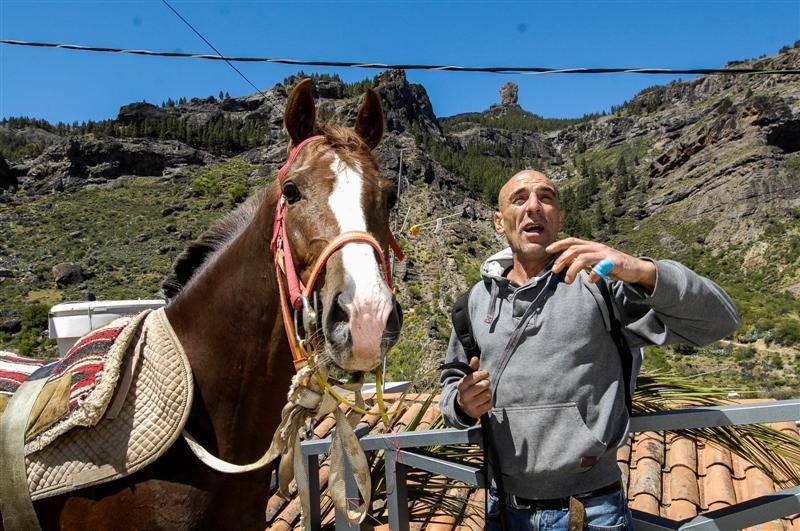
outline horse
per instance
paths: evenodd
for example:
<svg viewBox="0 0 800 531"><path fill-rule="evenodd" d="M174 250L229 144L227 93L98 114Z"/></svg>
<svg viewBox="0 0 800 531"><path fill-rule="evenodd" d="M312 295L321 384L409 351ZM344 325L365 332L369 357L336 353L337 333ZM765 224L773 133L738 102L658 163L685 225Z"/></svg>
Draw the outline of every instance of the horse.
<svg viewBox="0 0 800 531"><path fill-rule="evenodd" d="M283 246L291 249L290 265L309 292L317 291L317 363L353 375L376 368L399 336L401 314L384 269L389 246L394 243L388 220L395 196L391 182L380 172L372 152L383 136L383 113L378 95L369 88L352 127L317 123L312 84L307 78L292 89L283 118L290 140L290 158L278 178L202 234L179 255L162 287L169 301L164 311L190 362L194 384L194 400L185 427L194 439L219 458L232 463L249 463L261 456L272 441L294 372L292 332L287 324L281 273L274 267L277 210L285 219ZM43 529L264 529L271 468L235 475L223 474L204 465L181 440L152 464L127 477L33 503ZM292 297L294 310L311 302L305 297Z"/></svg>

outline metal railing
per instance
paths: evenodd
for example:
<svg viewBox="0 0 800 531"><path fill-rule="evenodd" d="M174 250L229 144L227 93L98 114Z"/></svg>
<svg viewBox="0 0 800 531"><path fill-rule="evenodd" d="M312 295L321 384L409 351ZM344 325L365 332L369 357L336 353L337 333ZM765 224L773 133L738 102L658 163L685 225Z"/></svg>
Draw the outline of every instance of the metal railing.
<svg viewBox="0 0 800 531"><path fill-rule="evenodd" d="M437 445L481 444L480 426L464 430L447 429L362 436L360 440L365 451L384 450L386 490L389 526L392 531L405 531L409 529L409 508L406 475L410 468L423 470L477 487L485 487L486 481L482 469L473 463L455 462L421 452L420 448ZM800 399L729 406L707 407L633 415L630 427L630 432L670 431L681 429L767 423L800 420ZM634 510L633 515L636 529L649 531L676 530L702 531L739 529L800 513L800 485L681 521L676 521ZM319 468L321 455L329 451L330 439L302 442L311 495L311 513L308 519L311 529L319 529L321 525ZM346 486L347 498L357 498L359 493L348 469ZM336 530L358 530L360 526L350 526L342 516L336 513ZM360 435L367 433L366 426L356 431Z"/></svg>

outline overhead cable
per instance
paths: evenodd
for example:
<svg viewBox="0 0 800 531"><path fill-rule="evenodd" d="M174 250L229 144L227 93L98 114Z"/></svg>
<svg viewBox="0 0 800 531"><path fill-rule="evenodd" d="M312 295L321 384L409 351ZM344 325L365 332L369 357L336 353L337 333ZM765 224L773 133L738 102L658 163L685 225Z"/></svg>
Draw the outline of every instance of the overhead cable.
<svg viewBox="0 0 800 531"><path fill-rule="evenodd" d="M163 52L135 49L129 49L35 42L5 39L0 39L0 43L11 45L109 53L117 53L164 57L201 59L231 62L251 62L287 64L301 66L330 67L345 67L375 69L426 70L530 75L535 74L642 74L669 75L748 74L764 75L787 74L800 74L800 69L791 68L787 69L759 68L711 68L689 69L647 68L560 68L511 66L488 67L470 67L451 65L368 63L341 61L318 61L277 58L249 57L229 57L218 55L171 52Z"/></svg>
<svg viewBox="0 0 800 531"><path fill-rule="evenodd" d="M223 57L222 53L202 34L187 20L166 0L161 1L185 24L196 34L210 47L241 77L266 99L266 95L239 70L231 62L231 61Z"/></svg>

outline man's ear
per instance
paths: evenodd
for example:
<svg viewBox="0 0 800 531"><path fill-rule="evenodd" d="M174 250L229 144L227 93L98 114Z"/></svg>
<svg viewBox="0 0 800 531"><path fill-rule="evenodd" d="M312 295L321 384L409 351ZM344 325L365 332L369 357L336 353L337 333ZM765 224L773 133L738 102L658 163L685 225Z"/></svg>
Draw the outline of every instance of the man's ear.
<svg viewBox="0 0 800 531"><path fill-rule="evenodd" d="M564 227L566 215L566 212L564 208L559 208L558 219L558 232L562 231Z"/></svg>
<svg viewBox="0 0 800 531"><path fill-rule="evenodd" d="M495 211L493 215L493 220L495 227L496 232L499 234L504 234L505 232L503 224L503 220L501 212Z"/></svg>

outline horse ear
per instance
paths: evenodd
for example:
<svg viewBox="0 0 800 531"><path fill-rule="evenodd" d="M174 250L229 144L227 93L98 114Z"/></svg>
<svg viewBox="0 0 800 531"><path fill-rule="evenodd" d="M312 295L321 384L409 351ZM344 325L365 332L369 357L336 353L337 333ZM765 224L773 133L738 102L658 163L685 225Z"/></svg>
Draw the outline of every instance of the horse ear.
<svg viewBox="0 0 800 531"><path fill-rule="evenodd" d="M292 141L295 146L312 135L315 127L316 114L315 105L312 92L313 90L311 79L306 78L294 87L288 99L284 116L284 122L288 133Z"/></svg>
<svg viewBox="0 0 800 531"><path fill-rule="evenodd" d="M356 120L355 131L367 144L372 149L376 148L382 138L384 127L384 117L380 100L376 92L371 89L367 89L365 99L360 108Z"/></svg>

